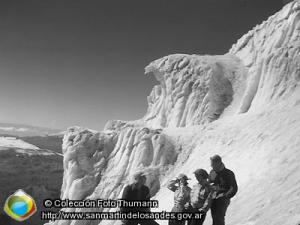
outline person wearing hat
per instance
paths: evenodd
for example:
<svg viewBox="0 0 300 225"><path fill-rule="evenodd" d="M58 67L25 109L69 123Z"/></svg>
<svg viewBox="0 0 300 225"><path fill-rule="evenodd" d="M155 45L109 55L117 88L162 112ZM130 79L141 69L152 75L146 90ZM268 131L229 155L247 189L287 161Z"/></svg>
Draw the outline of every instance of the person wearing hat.
<svg viewBox="0 0 300 225"><path fill-rule="evenodd" d="M190 207L189 211L192 213L201 213L201 219L192 219L188 221L188 225L202 225L205 219L207 211L208 211L211 205L212 199L212 188L209 183L208 180L209 175L208 174L206 170L202 169L198 169L194 171L194 174L198 182L198 183L194 185L191 191L190 196Z"/></svg>
<svg viewBox="0 0 300 225"><path fill-rule="evenodd" d="M234 173L230 170L225 167L222 161L222 159L219 155L215 155L210 158L212 170L211 170L209 178L213 188L214 194L212 203L211 208L211 213L213 221L213 225L225 225L225 217L227 209L230 203L230 199L237 194L238 188Z"/></svg>
<svg viewBox="0 0 300 225"><path fill-rule="evenodd" d="M188 185L188 182L186 182L190 179L184 174L180 174L174 179L169 181L167 187L170 190L174 192L174 205L171 212L182 213L187 211L189 207L190 201L190 195L191 189ZM169 221L169 225L183 225L185 224L185 220L180 220L170 219Z"/></svg>

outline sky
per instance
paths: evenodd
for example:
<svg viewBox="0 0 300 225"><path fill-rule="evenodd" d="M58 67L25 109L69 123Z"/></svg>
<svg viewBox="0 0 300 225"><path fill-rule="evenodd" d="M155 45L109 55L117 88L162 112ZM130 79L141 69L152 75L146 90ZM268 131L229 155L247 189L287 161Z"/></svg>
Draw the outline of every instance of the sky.
<svg viewBox="0 0 300 225"><path fill-rule="evenodd" d="M62 129L75 125L102 130L106 122L113 119L132 120L140 118L145 114L147 106L146 98L157 81L151 76L144 75L144 67L152 61L163 56L175 53L198 54L225 54L241 36L279 10L284 6L281 0L137 0L0 0L0 122L7 122Z"/></svg>

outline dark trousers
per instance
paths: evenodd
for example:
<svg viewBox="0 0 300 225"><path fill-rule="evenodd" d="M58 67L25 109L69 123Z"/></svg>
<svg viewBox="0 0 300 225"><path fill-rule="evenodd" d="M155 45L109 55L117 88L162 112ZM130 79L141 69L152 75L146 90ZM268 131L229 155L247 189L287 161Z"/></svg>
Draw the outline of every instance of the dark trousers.
<svg viewBox="0 0 300 225"><path fill-rule="evenodd" d="M168 221L168 225L185 225L185 221L187 220L181 220L171 219Z"/></svg>
<svg viewBox="0 0 300 225"><path fill-rule="evenodd" d="M144 225L158 225L158 223L154 220L123 220L122 223L122 225L139 225L137 224Z"/></svg>
<svg viewBox="0 0 300 225"><path fill-rule="evenodd" d="M169 225L185 225L186 220L185 220L169 219L168 224ZM186 211L183 206L180 206L176 205L172 208L171 212L179 213L183 213L186 212Z"/></svg>
<svg viewBox="0 0 300 225"><path fill-rule="evenodd" d="M150 220L143 219L145 220L139 219L125 219L127 220L122 220L122 225L139 225L137 224L142 225L159 225L155 220L149 219ZM142 212L140 213L145 212L150 212L150 210L148 211L147 209L141 210L134 209L128 210L128 208L122 209L121 208L121 212L124 213L128 213L133 212L131 213Z"/></svg>
<svg viewBox="0 0 300 225"><path fill-rule="evenodd" d="M190 220L188 220L188 225L202 225L204 223L206 216L206 212L205 214L201 214L201 218L200 219L196 219L194 218ZM195 208L192 208L192 206L189 210L190 213L199 213L199 210Z"/></svg>
<svg viewBox="0 0 300 225"><path fill-rule="evenodd" d="M211 212L213 223L213 225L225 225L225 217L227 209L230 203L230 199L220 198L218 199L213 200L211 207Z"/></svg>

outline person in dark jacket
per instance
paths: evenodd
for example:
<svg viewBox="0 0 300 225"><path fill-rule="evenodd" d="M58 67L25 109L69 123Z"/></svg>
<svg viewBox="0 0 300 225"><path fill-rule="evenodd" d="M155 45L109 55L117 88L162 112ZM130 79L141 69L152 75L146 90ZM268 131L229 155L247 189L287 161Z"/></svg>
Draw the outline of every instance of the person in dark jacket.
<svg viewBox="0 0 300 225"><path fill-rule="evenodd" d="M131 201L149 201L150 199L150 192L149 188L145 185L146 181L146 176L142 173L144 172L138 172L133 176L134 180L135 181L131 184L126 186L123 191L122 196L122 200ZM138 225L136 224L145 225L158 225L157 221L151 220L127 219L129 220L123 220L123 225ZM120 211L125 213L133 212L150 212L150 208L133 208L135 207L127 208L124 207L120 209Z"/></svg>
<svg viewBox="0 0 300 225"><path fill-rule="evenodd" d="M214 192L213 197L211 208L211 212L213 223L213 225L225 225L225 217L227 209L230 203L230 199L238 192L238 188L234 173L230 170L225 167L222 161L222 159L219 155L215 155L209 159L211 159L211 164L212 170L210 173L210 181L212 184Z"/></svg>
<svg viewBox="0 0 300 225"><path fill-rule="evenodd" d="M212 193L213 195L212 188L208 181L209 176L206 170L202 169L197 169L194 173L195 176L198 182L193 186L190 195L190 206L189 211L192 213L201 213L201 219L196 219L194 218L190 220L188 220L188 225L202 225L206 217L206 212L210 209L212 201Z"/></svg>

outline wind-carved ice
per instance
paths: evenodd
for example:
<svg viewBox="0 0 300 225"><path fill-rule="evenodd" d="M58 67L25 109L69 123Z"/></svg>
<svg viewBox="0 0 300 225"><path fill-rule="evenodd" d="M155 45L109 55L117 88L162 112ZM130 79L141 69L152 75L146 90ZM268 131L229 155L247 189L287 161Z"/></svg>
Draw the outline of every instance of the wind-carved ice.
<svg viewBox="0 0 300 225"><path fill-rule="evenodd" d="M160 210L170 210L172 206L172 193L167 190L166 182L180 172L185 173L192 177L192 172L199 167L209 169L209 156L217 153L223 156L225 164L235 172L239 186L239 192L230 205L227 217L227 224L236 225L259 225L263 224L282 225L295 225L300 223L300 182L299 178L300 142L299 138L300 130L300 5L296 1L287 5L280 11L242 37L227 54L218 56L208 56L177 54L166 56L151 63L145 68L146 74L154 75L158 81L148 98L148 109L144 118L134 121L109 121L101 133L78 127L70 128L65 135L63 144L64 162L64 176L61 199L115 199L120 197L123 188L129 181L129 177L138 170L143 170L147 175L147 184L150 188L152 197L160 201ZM51 225L95 225L101 223L114 223L114 221L56 221ZM66 209L70 211L82 212L89 209ZM208 215L206 223L211 223ZM167 221L158 221L163 225ZM103 211L98 208L92 211Z"/></svg>

